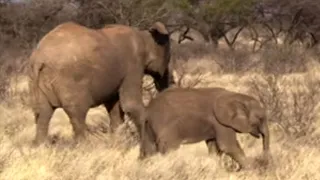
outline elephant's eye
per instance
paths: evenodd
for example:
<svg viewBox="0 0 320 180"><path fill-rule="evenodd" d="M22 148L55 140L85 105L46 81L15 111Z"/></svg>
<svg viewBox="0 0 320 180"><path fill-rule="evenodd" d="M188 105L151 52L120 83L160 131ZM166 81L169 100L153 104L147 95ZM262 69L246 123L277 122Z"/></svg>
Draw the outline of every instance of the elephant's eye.
<svg viewBox="0 0 320 180"><path fill-rule="evenodd" d="M256 118L260 123L263 119L263 117L258 115L256 115Z"/></svg>
<svg viewBox="0 0 320 180"><path fill-rule="evenodd" d="M259 122L263 122L264 118L263 117L259 117Z"/></svg>

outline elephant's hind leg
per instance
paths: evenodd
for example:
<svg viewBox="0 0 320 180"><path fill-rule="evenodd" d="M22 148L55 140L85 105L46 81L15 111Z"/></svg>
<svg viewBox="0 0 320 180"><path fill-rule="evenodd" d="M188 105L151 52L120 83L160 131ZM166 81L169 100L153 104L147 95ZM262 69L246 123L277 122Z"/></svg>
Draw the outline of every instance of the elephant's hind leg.
<svg viewBox="0 0 320 180"><path fill-rule="evenodd" d="M81 105L75 106L62 107L68 116L72 125L73 130L74 132L74 136L76 141L79 141L85 138L85 132L87 128L85 121L87 113L89 109L89 106L85 106L80 104Z"/></svg>
<svg viewBox="0 0 320 180"><path fill-rule="evenodd" d="M67 79L69 81L65 81L57 86L57 92L59 92L59 98L61 102L62 106L63 109L69 118L71 123L74 134L74 138L77 142L85 139L86 132L87 128L86 123L86 117L89 110L94 104L93 97L92 99L91 93L87 88L87 84L83 84L79 81L78 84L72 80ZM79 91L75 93L73 89L76 89L74 88L80 89Z"/></svg>
<svg viewBox="0 0 320 180"><path fill-rule="evenodd" d="M169 137L163 137L158 140L157 141L157 151L161 153L163 155L164 155L170 152L171 151L173 151L179 149L181 142L182 141L178 138L176 138L172 133L171 135L173 136Z"/></svg>
<svg viewBox="0 0 320 180"><path fill-rule="evenodd" d="M157 152L156 147L156 143L151 140L150 139L149 135L143 134L143 135L140 142L139 156L138 159L141 160L145 159L151 156Z"/></svg>
<svg viewBox="0 0 320 180"><path fill-rule="evenodd" d="M33 145L36 146L41 145L39 144L44 143L48 135L48 132L50 120L54 112L54 109L49 103L42 92L39 92L39 96L37 100L37 104L35 109L32 111L34 111L36 127L36 133L35 138L33 141Z"/></svg>

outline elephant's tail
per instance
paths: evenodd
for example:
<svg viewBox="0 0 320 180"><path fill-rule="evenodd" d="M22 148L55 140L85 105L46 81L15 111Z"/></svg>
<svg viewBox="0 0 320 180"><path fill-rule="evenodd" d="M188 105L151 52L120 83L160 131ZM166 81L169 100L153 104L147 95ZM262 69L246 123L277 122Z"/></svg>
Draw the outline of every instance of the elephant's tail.
<svg viewBox="0 0 320 180"><path fill-rule="evenodd" d="M41 71L44 67L44 63L40 60L39 62L38 54L37 51L34 51L31 55L29 59L29 76L30 76L32 80L32 84L33 88L37 87L39 82L39 75Z"/></svg>
<svg viewBox="0 0 320 180"><path fill-rule="evenodd" d="M44 66L44 64L42 63L32 62L31 60L31 63L29 73L31 79L30 88L31 95L30 100L31 106L36 112L38 108L39 99L38 99L40 95L39 77L40 73Z"/></svg>
<svg viewBox="0 0 320 180"><path fill-rule="evenodd" d="M32 71L33 74L34 82L37 86L39 83L39 75L44 66L44 64L42 63L37 63L33 65L32 69L33 73Z"/></svg>

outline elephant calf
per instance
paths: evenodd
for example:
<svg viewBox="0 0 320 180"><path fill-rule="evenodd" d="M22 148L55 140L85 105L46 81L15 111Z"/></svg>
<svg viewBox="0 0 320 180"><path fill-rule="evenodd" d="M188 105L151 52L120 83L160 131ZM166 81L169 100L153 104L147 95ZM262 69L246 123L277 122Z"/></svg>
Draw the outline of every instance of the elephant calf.
<svg viewBox="0 0 320 180"><path fill-rule="evenodd" d="M152 100L146 109L145 119L142 129L142 137L140 147L140 154L139 159L143 159L157 152L164 154L170 149L177 149L182 144L196 143L205 140L210 153L215 152L220 156L223 152L229 155L238 162L241 168L248 167L248 161L236 138L236 132L241 133L249 133L257 138L262 134L263 140L263 148L265 155L269 155L269 133L265 109L261 106L257 100L250 96L230 91L223 88L205 88L195 89L169 88L158 94L156 98Z"/></svg>

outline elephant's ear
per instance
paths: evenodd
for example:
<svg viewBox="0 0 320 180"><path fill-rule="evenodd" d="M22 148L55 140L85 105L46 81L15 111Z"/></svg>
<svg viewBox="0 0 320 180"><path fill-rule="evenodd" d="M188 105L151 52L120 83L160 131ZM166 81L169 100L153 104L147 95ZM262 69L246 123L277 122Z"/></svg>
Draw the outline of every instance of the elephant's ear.
<svg viewBox="0 0 320 180"><path fill-rule="evenodd" d="M155 22L149 29L149 31L152 35L154 39L158 44L163 45L169 42L169 33L167 29L163 23L159 22Z"/></svg>
<svg viewBox="0 0 320 180"><path fill-rule="evenodd" d="M215 115L218 122L223 125L231 128L238 132L247 133L248 133L252 130L251 129L249 121L248 113L243 103L235 101L227 104L222 101L214 103L216 104L214 110Z"/></svg>

